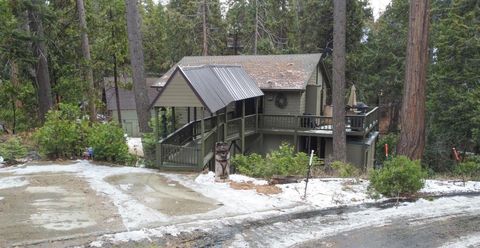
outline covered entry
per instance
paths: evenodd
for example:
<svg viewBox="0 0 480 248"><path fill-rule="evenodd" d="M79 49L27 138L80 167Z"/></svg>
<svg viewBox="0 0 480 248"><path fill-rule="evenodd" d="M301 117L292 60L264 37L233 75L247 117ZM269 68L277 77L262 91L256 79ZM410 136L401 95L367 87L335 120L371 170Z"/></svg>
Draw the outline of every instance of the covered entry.
<svg viewBox="0 0 480 248"><path fill-rule="evenodd" d="M238 145L241 151L245 151L245 137L250 132L254 133L258 127L258 98L264 95L255 82L244 70L241 66L227 65L204 65L202 66L178 66L172 74L165 85L156 98L152 106L155 110L157 137L159 141L156 148L157 165L164 168L178 168L201 169L213 158L213 147L216 141L239 140ZM161 125L166 126L166 117L160 118L160 112L165 113L165 108L170 108L173 115L171 120L174 127L176 120L176 113L182 113L185 124L177 130L167 136L163 133L158 132ZM247 113L246 101L254 103L254 113Z"/></svg>

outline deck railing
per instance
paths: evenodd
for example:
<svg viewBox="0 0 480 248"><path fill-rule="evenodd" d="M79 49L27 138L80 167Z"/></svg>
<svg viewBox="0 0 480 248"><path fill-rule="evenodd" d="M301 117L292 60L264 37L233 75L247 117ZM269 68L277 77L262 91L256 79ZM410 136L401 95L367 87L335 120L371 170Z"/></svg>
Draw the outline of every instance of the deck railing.
<svg viewBox="0 0 480 248"><path fill-rule="evenodd" d="M228 120L227 123L227 137L235 135L239 133L240 132L241 124L242 119L240 118L234 118L236 119Z"/></svg>
<svg viewBox="0 0 480 248"><path fill-rule="evenodd" d="M333 130L333 118L324 116L306 115L295 116L293 115L273 115L261 114L259 117L259 127L263 129L274 129L297 130L305 131L306 130ZM356 131L363 132L374 126L378 123L378 107L376 107L363 114L351 114L345 116L345 122L347 131Z"/></svg>
<svg viewBox="0 0 480 248"><path fill-rule="evenodd" d="M160 140L157 148L160 153L161 163L178 164L186 166L197 167L212 150L216 141L225 139L240 134L242 125L242 118L231 119L224 123L218 123L218 130L217 127L217 120L223 120L222 117L213 116L205 119L204 122L205 128L203 148L203 153L201 144L192 141L198 139L201 132L201 124L199 120L188 123L171 134L164 139ZM256 128L267 130L293 130L297 131L324 130L330 131L333 127L333 121L332 117L308 115L295 116L289 115L275 115L259 114L246 116L244 120L246 132L251 131L256 131ZM365 134L378 124L378 106L363 114L346 115L345 120L347 132L357 132L357 134ZM223 137L224 135L223 129L225 124L227 128L227 137Z"/></svg>
<svg viewBox="0 0 480 248"><path fill-rule="evenodd" d="M161 144L160 146L161 152L160 160L161 164L167 163L173 165L177 164L180 165L196 167L198 164L199 150L197 146L189 147L176 145L166 144Z"/></svg>

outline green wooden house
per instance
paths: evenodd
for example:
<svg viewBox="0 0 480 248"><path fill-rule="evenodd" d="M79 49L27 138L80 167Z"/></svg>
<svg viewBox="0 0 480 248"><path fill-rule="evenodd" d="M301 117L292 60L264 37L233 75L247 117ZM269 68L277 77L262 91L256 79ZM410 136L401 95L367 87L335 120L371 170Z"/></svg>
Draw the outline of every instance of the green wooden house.
<svg viewBox="0 0 480 248"><path fill-rule="evenodd" d="M332 129L330 81L321 59L321 54L296 54L292 55L260 55L185 57L165 74L153 87L162 87L152 104L157 127L164 125L162 116L169 108L176 118L171 120L178 129L168 135L157 133L158 143L156 149L157 166L164 169L190 169L199 170L212 163L214 143L218 141L230 142L233 153L257 153L264 154L277 148L283 142L287 142L295 146L296 150L307 152L313 149L319 158L328 158L332 153ZM347 160L363 169L373 167L375 143L378 135L377 128L378 123L377 108L370 108L361 113L349 113L345 116L347 139Z"/></svg>

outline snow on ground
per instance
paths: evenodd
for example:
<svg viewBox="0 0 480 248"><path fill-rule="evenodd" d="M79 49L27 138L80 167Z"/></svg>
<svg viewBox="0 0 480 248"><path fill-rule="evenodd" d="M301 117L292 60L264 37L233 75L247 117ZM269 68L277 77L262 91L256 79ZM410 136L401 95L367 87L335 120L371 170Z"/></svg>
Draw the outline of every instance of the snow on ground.
<svg viewBox="0 0 480 248"><path fill-rule="evenodd" d="M144 155L143 150L143 146L141 138L137 138L129 137L127 139L127 144L129 148L129 153L138 156L143 157Z"/></svg>
<svg viewBox="0 0 480 248"><path fill-rule="evenodd" d="M367 193L368 181L363 180L331 178L329 179L312 179L308 182L306 199L305 197L305 182L280 185L278 186L283 190L279 197L286 199L290 199L298 201L303 200L316 207L325 208L340 205L352 205L375 201L370 199Z"/></svg>
<svg viewBox="0 0 480 248"><path fill-rule="evenodd" d="M458 196L456 197L441 198L431 201L421 199L415 202L409 203L401 203L398 207L394 207L382 209L376 208L370 208L357 212L345 213L340 216L334 215L328 215L315 217L308 226L304 224L305 219L298 219L288 222L288 224L282 223L285 226L275 226L279 229L283 228L282 234L288 231L289 235L272 235L268 237L264 234L262 242L267 243L272 247L288 247L310 240L315 240L345 232L361 228L379 227L391 224L393 220L398 219L408 220L411 225L424 223L420 220L431 220L441 217L466 216L480 212L480 197L468 197ZM254 230L260 232L263 230Z"/></svg>
<svg viewBox="0 0 480 248"><path fill-rule="evenodd" d="M464 183L459 181L432 180L426 180L425 186L421 191L422 193L439 194L449 193L470 192L480 192L480 182L476 181L468 181Z"/></svg>
<svg viewBox="0 0 480 248"><path fill-rule="evenodd" d="M0 178L0 189L3 189L28 185L27 175L43 173L71 173L85 179L95 191L111 199L121 216L125 226L130 232L116 234L107 238L111 241L135 240L177 232L174 227L153 229L137 229L153 223L165 223L207 220L216 221L225 217L239 216L235 221L240 221L246 218L260 218L266 214L274 214L280 211L287 212L311 209L319 209L342 205L352 205L375 201L368 197L367 190L369 184L368 180L362 180L335 178L311 179L308 184L307 197L304 199L305 182L277 185L282 191L281 193L268 195L257 193L255 189L245 190L232 189L229 182L215 182L215 177L213 172L198 175L181 173L160 173L155 170L135 167L113 167L96 165L84 160L79 160L72 164L66 165L25 165L0 169L0 174L10 174L6 177ZM105 181L105 177L133 173L157 173L181 184L221 203L222 206L207 213L178 217L168 216L146 206L124 191L132 185L124 184L117 187ZM465 186L461 183L457 182L433 180L427 180L426 185L422 192L435 194L480 191L480 182L466 182ZM268 181L251 178L243 175L231 175L230 180L236 182L246 182L258 186L267 185ZM404 204L401 208L412 214L421 213L417 211L416 207L429 207L431 203L420 199L414 205ZM382 223L383 219L372 213L375 221ZM382 211L390 216L400 213L395 209L393 213ZM467 202L461 202L461 206L469 206ZM428 214L433 214L438 210L433 209ZM450 203L451 207L461 207ZM361 220L359 226L367 220ZM439 211L447 211L443 207ZM440 198L436 203L441 202Z"/></svg>
<svg viewBox="0 0 480 248"><path fill-rule="evenodd" d="M441 247L442 248L456 248L475 247L480 247L480 233L478 232L476 233L470 234L466 236L463 236L453 241L449 242Z"/></svg>
<svg viewBox="0 0 480 248"><path fill-rule="evenodd" d="M191 176L180 174L161 173L162 175L172 180L177 181L183 185L200 193L207 197L215 199L223 204L223 206L213 211L212 214L243 214L274 209L291 207L297 205L298 203L292 200L279 198L261 194L259 194L254 190L236 190L231 188L228 183L223 183L215 182L213 171L206 174L201 174L193 180ZM251 179L250 181L260 184L264 182L259 180ZM248 179L244 176L239 177L231 177L241 180Z"/></svg>
<svg viewBox="0 0 480 248"><path fill-rule="evenodd" d="M28 180L26 180L26 178L18 176L14 176L10 177L0 178L0 189L6 189L10 188L21 187L25 186L29 184Z"/></svg>

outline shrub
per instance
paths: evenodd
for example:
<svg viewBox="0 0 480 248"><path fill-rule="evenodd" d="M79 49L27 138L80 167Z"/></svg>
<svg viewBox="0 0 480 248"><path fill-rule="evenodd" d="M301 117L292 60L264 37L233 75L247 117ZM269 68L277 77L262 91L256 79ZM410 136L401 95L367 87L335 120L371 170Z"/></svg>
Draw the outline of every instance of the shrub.
<svg viewBox="0 0 480 248"><path fill-rule="evenodd" d="M382 162L386 160L384 148L385 144L388 144L389 156L390 157L395 155L396 144L397 144L398 139L398 135L394 133L391 133L386 135L382 135L376 145L376 153L375 151L376 159L377 161Z"/></svg>
<svg viewBox="0 0 480 248"><path fill-rule="evenodd" d="M455 167L454 172L456 175L461 176L463 181L474 179L472 180L479 180L480 178L480 163L478 163L474 161L466 161L468 162L463 162L459 164Z"/></svg>
<svg viewBox="0 0 480 248"><path fill-rule="evenodd" d="M27 155L27 150L22 144L21 139L16 137L12 137L3 143L0 144L0 156L2 156L3 157L5 161L10 162L8 161L13 161L17 159L21 158Z"/></svg>
<svg viewBox="0 0 480 248"><path fill-rule="evenodd" d="M302 152L296 153L295 154L294 147L286 143L282 143L278 149L272 152L266 156L268 163L272 164L275 169L275 174L282 175L305 175L307 171L309 159L307 154Z"/></svg>
<svg viewBox="0 0 480 248"><path fill-rule="evenodd" d="M239 173L254 177L270 178L275 175L290 176L306 175L308 167L309 158L307 154L302 152L298 153L295 153L294 148L286 143L283 143L279 148L279 149L267 154L265 158L258 154L254 153L246 156L242 155L237 155L232 159L232 163L237 169ZM315 156L314 164L318 163Z"/></svg>
<svg viewBox="0 0 480 248"><path fill-rule="evenodd" d="M337 172L339 176L344 178L349 177L355 177L359 175L360 173L360 171L354 166L348 163L347 163L340 161L334 161L331 165L332 168L337 171Z"/></svg>
<svg viewBox="0 0 480 248"><path fill-rule="evenodd" d="M39 146L40 152L50 158L66 157L67 158L79 156L81 155L86 146L85 141L85 135L84 130L87 125L85 121L80 120L80 109L76 106L65 104L59 104L59 110L50 110L47 114L45 124L34 135L36 142Z"/></svg>
<svg viewBox="0 0 480 248"><path fill-rule="evenodd" d="M124 135L123 129L119 127L116 123L111 122L109 123L95 123L90 129L87 141L88 145L93 148L95 160L100 160L112 162L125 163L131 162L130 156L128 152L128 147Z"/></svg>
<svg viewBox="0 0 480 248"><path fill-rule="evenodd" d="M370 176L370 184L374 191L388 197L395 197L412 195L420 190L424 185L424 178L426 177L426 173L422 169L419 161L412 161L404 156L399 156L385 162L384 167L378 170L373 171Z"/></svg>

